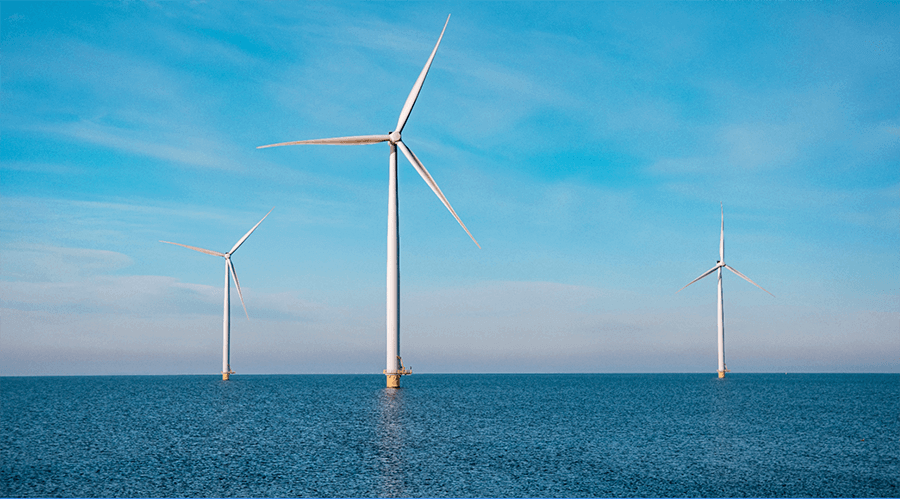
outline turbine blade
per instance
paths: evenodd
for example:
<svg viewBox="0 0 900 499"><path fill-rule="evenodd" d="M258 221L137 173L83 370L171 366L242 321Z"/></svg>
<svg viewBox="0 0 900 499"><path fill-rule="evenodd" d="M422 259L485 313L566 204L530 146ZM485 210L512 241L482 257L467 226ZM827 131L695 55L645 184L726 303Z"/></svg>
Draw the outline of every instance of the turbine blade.
<svg viewBox="0 0 900 499"><path fill-rule="evenodd" d="M719 267L718 263L716 266L709 270L704 273L677 291L676 290L676 294L690 285L715 271L719 268Z"/></svg>
<svg viewBox="0 0 900 499"><path fill-rule="evenodd" d="M365 135L363 136L355 136L332 138L305 140L280 143L260 146L256 149L293 145L309 144L332 145L359 145L372 144L390 140L388 135Z"/></svg>
<svg viewBox="0 0 900 499"><path fill-rule="evenodd" d="M224 257L225 254L218 252L197 247L186 245L179 243L164 241L160 240L159 242L185 247L196 251L216 256Z"/></svg>
<svg viewBox="0 0 900 499"><path fill-rule="evenodd" d="M274 209L274 206L263 218L240 239L228 253L229 255L235 252L243 243L250 235Z"/></svg>
<svg viewBox="0 0 900 499"><path fill-rule="evenodd" d="M230 259L231 258L227 259L230 272L235 282L236 287L239 295L240 300L246 316L249 321L249 316L245 305L242 297L242 293L233 263L232 263Z"/></svg>
<svg viewBox="0 0 900 499"><path fill-rule="evenodd" d="M407 146L401 141L397 141L397 145L412 164L420 175L439 198L446 207L465 231L480 249L480 246L453 209L434 180L421 162Z"/></svg>
<svg viewBox="0 0 900 499"><path fill-rule="evenodd" d="M450 14L447 19L437 42L421 73L415 83L401 111L395 131L402 132L418 96L431 65L446 28L449 21Z"/></svg>
<svg viewBox="0 0 900 499"><path fill-rule="evenodd" d="M738 271L727 265L723 266L728 269L740 277L746 280L757 287L774 297L772 294Z"/></svg>
<svg viewBox="0 0 900 499"><path fill-rule="evenodd" d="M724 262L724 212L723 205L720 201L721 217L721 221L720 244L720 262Z"/></svg>

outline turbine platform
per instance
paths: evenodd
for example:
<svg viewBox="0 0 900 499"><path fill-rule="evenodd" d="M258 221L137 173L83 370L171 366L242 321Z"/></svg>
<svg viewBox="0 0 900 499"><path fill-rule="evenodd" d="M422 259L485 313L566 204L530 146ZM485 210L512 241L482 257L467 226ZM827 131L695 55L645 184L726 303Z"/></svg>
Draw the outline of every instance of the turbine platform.
<svg viewBox="0 0 900 499"><path fill-rule="evenodd" d="M399 388L400 386L399 381L401 376L406 375L411 375L412 371L411 368L407 368L403 365L401 357L397 355L397 359L400 366L398 370L383 370L383 372L386 376L386 383L387 388Z"/></svg>
<svg viewBox="0 0 900 499"><path fill-rule="evenodd" d="M236 372L228 370L230 371L223 371L222 374L222 379L225 380L229 380L229 378L231 374L236 374L234 373Z"/></svg>

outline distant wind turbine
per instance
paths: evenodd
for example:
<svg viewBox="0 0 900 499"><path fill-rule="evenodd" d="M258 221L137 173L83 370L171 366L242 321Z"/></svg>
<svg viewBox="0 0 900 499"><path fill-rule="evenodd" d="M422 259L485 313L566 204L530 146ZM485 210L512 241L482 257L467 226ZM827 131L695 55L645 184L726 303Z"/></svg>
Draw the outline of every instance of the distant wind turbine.
<svg viewBox="0 0 900 499"><path fill-rule="evenodd" d="M771 293L766 290L741 273L730 266L725 264L724 259L724 209L720 203L721 215L720 250L720 258L716 265L680 289L676 294L690 285L705 277L715 271L718 271L718 373L718 377L723 378L728 370L726 367L724 357L724 324L723 301L722 272L722 268L726 268L745 280L756 286L774 297Z"/></svg>
<svg viewBox="0 0 900 499"><path fill-rule="evenodd" d="M386 369L383 371L387 378L387 386L393 388L399 387L399 377L412 372L408 369L404 368L400 359L399 332L399 251L397 173L397 149L399 148L416 170L479 248L480 246L465 226L422 163L416 156L401 140L401 133L411 113L440 43L450 17L448 14L447 21L433 50L403 106L395 130L388 134L355 136L286 142L262 146L257 149L280 146L308 144L343 145L362 145L389 142L390 146L389 163L389 193L387 247L387 317L386 321L387 337Z"/></svg>
<svg viewBox="0 0 900 499"><path fill-rule="evenodd" d="M230 367L230 279L233 277L245 314L250 319L243 301L241 290L234 266L231 260L231 256L272 211L272 209L234 245L230 251L223 253L187 245L183 244L166 241L159 242L185 247L202 253L225 258L224 312L223 313L223 369L222 374L223 380L228 380L230 375L234 373Z"/></svg>

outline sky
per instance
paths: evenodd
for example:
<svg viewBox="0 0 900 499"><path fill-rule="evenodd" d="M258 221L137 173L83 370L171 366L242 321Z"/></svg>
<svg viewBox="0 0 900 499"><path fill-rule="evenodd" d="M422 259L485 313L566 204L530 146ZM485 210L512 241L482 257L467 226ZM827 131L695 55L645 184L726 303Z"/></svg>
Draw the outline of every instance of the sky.
<svg viewBox="0 0 900 499"><path fill-rule="evenodd" d="M215 374L221 372L223 259L158 242L164 240L225 252L272 208L272 212L233 257L250 320L232 290L231 367L239 374L379 373L384 369L388 145L256 147L281 141L389 133L449 14L451 19L402 139L422 161L482 248L478 249L402 155L399 166L401 261L401 356L414 373L716 372L716 276L676 291L717 263L721 202L725 213L725 261L773 294L774 298L729 272L724 275L726 362L732 372L900 372L900 10L896 3L790 2L440 2L125 2L1 2L0 31L0 375Z"/></svg>

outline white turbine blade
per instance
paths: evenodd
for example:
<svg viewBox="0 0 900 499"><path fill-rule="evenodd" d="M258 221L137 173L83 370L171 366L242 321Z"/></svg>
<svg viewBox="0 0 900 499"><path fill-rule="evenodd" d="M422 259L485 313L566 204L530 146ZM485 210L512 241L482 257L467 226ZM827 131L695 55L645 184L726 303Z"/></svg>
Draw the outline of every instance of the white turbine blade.
<svg viewBox="0 0 900 499"><path fill-rule="evenodd" d="M769 294L774 297L772 294L738 271L727 265L723 266L728 269L740 277L746 280Z"/></svg>
<svg viewBox="0 0 900 499"><path fill-rule="evenodd" d="M396 143L403 153L416 169L420 175L439 198L476 245L481 248L475 239L463 223L451 206L446 198L443 194L438 186L419 159L414 154L401 140Z"/></svg>
<svg viewBox="0 0 900 499"><path fill-rule="evenodd" d="M361 145L378 143L390 140L389 135L366 135L362 136L355 136L332 138L295 141L266 145L257 147L257 149L293 145L310 144L333 145Z"/></svg>
<svg viewBox="0 0 900 499"><path fill-rule="evenodd" d="M719 265L717 265L701 275L677 291L676 290L676 294L690 285L715 271L719 268Z"/></svg>
<svg viewBox="0 0 900 499"><path fill-rule="evenodd" d="M165 241L160 240L159 242L185 247L196 251L216 256L224 257L225 254L218 252L197 247L182 244L173 242Z"/></svg>
<svg viewBox="0 0 900 499"><path fill-rule="evenodd" d="M402 132L418 96L431 65L446 28L449 21L450 15L448 17L443 28L440 36L427 62L415 83L401 111L395 131Z"/></svg>
<svg viewBox="0 0 900 499"><path fill-rule="evenodd" d="M239 246L243 244L243 243L250 235L274 209L274 208L269 212L252 228L240 239L228 253L229 254L234 253Z"/></svg>
<svg viewBox="0 0 900 499"><path fill-rule="evenodd" d="M236 287L239 295L240 300L246 316L249 321L249 316L245 305L242 296L242 294L238 279L233 264L230 259L227 259L230 272L235 282Z"/></svg>
<svg viewBox="0 0 900 499"><path fill-rule="evenodd" d="M721 217L721 221L720 244L720 262L724 262L724 212L723 205L720 201Z"/></svg>

